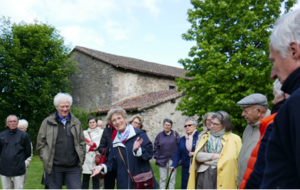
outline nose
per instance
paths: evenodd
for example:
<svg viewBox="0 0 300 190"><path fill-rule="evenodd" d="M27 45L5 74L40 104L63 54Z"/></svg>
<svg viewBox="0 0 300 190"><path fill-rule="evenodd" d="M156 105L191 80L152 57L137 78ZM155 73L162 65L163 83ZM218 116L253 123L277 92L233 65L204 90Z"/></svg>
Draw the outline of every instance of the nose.
<svg viewBox="0 0 300 190"><path fill-rule="evenodd" d="M241 115L241 116L245 116L246 114L245 115L244 110Z"/></svg>
<svg viewBox="0 0 300 190"><path fill-rule="evenodd" d="M271 72L270 78L275 79L277 78L277 74L274 68L274 67L273 65Z"/></svg>

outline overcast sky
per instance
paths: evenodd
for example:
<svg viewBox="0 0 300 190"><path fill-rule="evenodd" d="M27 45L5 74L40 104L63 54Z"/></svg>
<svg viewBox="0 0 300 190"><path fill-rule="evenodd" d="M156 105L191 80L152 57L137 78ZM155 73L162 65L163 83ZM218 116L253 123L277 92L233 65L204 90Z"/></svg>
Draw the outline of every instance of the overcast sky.
<svg viewBox="0 0 300 190"><path fill-rule="evenodd" d="M189 0L0 0L0 16L10 17L13 22L19 22L23 20L29 23L35 19L50 24L60 31L61 35L65 38L66 44L71 44L73 47L77 45L109 53L131 57L177 67L181 67L177 60L187 58L189 50L196 43L184 41L180 36L190 28L190 24L187 20L187 10L192 7Z"/></svg>

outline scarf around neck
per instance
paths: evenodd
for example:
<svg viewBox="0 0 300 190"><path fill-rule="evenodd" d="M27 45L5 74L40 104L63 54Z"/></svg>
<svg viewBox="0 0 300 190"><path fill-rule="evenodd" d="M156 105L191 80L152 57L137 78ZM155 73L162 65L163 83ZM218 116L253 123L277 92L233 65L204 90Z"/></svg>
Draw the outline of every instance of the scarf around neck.
<svg viewBox="0 0 300 190"><path fill-rule="evenodd" d="M222 142L222 138L225 133L225 128L220 131L215 133L213 133L211 132L208 139L207 144L207 152L212 153L221 153L223 146L221 140Z"/></svg>
<svg viewBox="0 0 300 190"><path fill-rule="evenodd" d="M194 133L198 130L195 129L193 133L190 135L186 134L188 133L185 134L186 142L186 147L189 152L191 152L192 148L193 138Z"/></svg>

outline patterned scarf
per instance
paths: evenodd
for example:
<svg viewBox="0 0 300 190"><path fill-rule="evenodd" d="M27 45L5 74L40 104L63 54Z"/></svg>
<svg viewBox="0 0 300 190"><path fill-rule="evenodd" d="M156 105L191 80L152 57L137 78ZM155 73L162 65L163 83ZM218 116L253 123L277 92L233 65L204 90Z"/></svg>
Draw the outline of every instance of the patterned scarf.
<svg viewBox="0 0 300 190"><path fill-rule="evenodd" d="M208 139L207 144L207 152L212 153L221 153L223 145L222 147L222 138L225 133L225 129L222 129L221 131L214 133L211 132Z"/></svg>

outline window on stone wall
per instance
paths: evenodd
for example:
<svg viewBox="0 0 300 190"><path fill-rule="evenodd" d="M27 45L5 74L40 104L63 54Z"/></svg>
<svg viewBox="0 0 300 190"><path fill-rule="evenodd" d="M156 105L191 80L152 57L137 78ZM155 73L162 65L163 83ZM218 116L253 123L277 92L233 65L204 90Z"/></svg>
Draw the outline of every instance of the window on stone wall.
<svg viewBox="0 0 300 190"><path fill-rule="evenodd" d="M169 90L175 89L175 86L169 85Z"/></svg>

